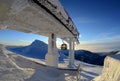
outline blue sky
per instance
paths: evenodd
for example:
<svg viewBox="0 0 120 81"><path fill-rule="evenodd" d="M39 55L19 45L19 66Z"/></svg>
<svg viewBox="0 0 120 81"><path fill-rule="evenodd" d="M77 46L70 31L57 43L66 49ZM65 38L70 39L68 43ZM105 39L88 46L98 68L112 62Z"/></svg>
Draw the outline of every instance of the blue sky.
<svg viewBox="0 0 120 81"><path fill-rule="evenodd" d="M6 29L8 30L0 30L0 43L8 45L28 45L33 42L33 41L37 39L40 40L41 40L47 43L47 39L49 39L47 37L35 34L30 33L26 33L18 31L12 30Z"/></svg>
<svg viewBox="0 0 120 81"><path fill-rule="evenodd" d="M77 49L85 49L93 51L105 51L120 50L120 31L120 0L68 0L60 0L63 5L68 12L78 29L81 34L80 40L81 44L77 46Z"/></svg>
<svg viewBox="0 0 120 81"><path fill-rule="evenodd" d="M80 45L78 45L77 44L76 49L84 49L92 51L105 51L120 50L120 31L119 33L120 29L120 0L60 0L60 1L65 8L68 12L73 21L78 29L81 35L79 39L80 41ZM37 39L42 40L46 42L47 42L47 37L32 34L28 34L15 31L11 30L1 30L0 33L0 43L9 44L16 44L16 46L19 42L19 45L25 44L29 44L30 43L34 40Z"/></svg>
<svg viewBox="0 0 120 81"><path fill-rule="evenodd" d="M120 28L120 0L69 0L69 3L68 0L60 0L64 6L65 7L72 18L74 22L78 28L81 34L82 35L81 40L86 41L92 40L99 36L101 36L101 34L107 35L108 37L108 35L112 36L120 34L119 30Z"/></svg>

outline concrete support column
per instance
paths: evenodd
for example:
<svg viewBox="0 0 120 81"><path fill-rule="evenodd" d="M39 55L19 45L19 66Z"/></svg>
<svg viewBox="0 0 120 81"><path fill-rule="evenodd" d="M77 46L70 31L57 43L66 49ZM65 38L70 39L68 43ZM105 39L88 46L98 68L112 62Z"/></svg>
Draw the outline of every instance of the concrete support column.
<svg viewBox="0 0 120 81"><path fill-rule="evenodd" d="M49 35L48 44L48 52L45 58L46 58L46 64L50 66L58 67L58 54L56 44L56 37L54 33L50 33Z"/></svg>
<svg viewBox="0 0 120 81"><path fill-rule="evenodd" d="M69 62L68 67L70 68L74 68L74 40L73 42L72 38L70 38L69 45Z"/></svg>

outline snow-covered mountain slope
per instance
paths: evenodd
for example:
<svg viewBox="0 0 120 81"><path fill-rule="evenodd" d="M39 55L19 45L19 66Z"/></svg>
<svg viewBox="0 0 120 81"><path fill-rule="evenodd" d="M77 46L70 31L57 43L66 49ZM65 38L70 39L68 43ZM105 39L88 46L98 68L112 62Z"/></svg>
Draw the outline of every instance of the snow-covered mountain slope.
<svg viewBox="0 0 120 81"><path fill-rule="evenodd" d="M67 70L63 70L51 67L46 66L40 63L42 62L42 61L35 59L29 58L24 56L18 55L20 54L15 54L9 51L7 51L4 47L6 46L0 45L0 81L76 81L76 77L77 71ZM81 65L82 71L80 75L81 76L81 80L85 81L89 81L93 79L95 77L99 75L102 69L102 67L100 66L93 65L78 61L75 60L75 65L77 66L79 64ZM68 60L66 60L65 63L62 63L59 64L60 67L61 65L62 64L62 66L67 66L68 64Z"/></svg>
<svg viewBox="0 0 120 81"><path fill-rule="evenodd" d="M39 40L37 40L33 41L30 45L26 46L19 47L21 46L17 47L10 47L12 46L6 47L8 50L13 52L19 54L29 57L40 59L45 60L45 57L47 53L48 49L48 45L45 43ZM68 57L64 55L65 54L59 53L59 62L64 62L64 59Z"/></svg>
<svg viewBox="0 0 120 81"><path fill-rule="evenodd" d="M104 67L101 75L95 78L94 81L120 81L120 54L116 54L118 55L107 56L105 59L104 63Z"/></svg>
<svg viewBox="0 0 120 81"><path fill-rule="evenodd" d="M39 40L37 40L33 41L30 45L21 47L20 46L18 47L10 47L12 46L6 47L6 48L11 51L15 53L23 55L29 57L40 59L45 60L45 56L46 56L48 50L46 49L48 49L48 45L45 43ZM75 50L75 59L88 63L96 65L103 65L104 59L106 55L102 55L102 56L99 54L95 53L85 50ZM59 57L59 62L64 62L64 58L65 60L68 56L69 50L60 50L58 51Z"/></svg>
<svg viewBox="0 0 120 81"><path fill-rule="evenodd" d="M26 46L12 47L7 47L7 49L18 54L19 54L30 57L36 58L45 59L45 56L47 52L48 46L47 44L39 40L34 40L36 41L33 41L30 45Z"/></svg>
<svg viewBox="0 0 120 81"><path fill-rule="evenodd" d="M106 56L107 55L102 55L102 56L99 54L85 50L75 50L74 54L75 52L75 59L78 60L91 64L98 65L103 65L104 61L104 59ZM69 53L69 50L62 50L61 52L65 54L67 57Z"/></svg>

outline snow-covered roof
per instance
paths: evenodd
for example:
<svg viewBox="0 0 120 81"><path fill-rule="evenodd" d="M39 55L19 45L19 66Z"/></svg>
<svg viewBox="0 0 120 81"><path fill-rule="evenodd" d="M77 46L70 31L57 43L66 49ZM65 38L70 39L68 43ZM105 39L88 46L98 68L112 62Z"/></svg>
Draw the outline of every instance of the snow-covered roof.
<svg viewBox="0 0 120 81"><path fill-rule="evenodd" d="M54 33L58 36L57 37L63 38L68 37L74 37L77 41L79 34L79 33L72 20L69 16L65 9L64 8L60 3L58 0L10 0L12 1L6 0L0 0L0 29L7 29L5 28L16 30L25 32L30 33L35 33L47 36L50 34L48 33Z"/></svg>

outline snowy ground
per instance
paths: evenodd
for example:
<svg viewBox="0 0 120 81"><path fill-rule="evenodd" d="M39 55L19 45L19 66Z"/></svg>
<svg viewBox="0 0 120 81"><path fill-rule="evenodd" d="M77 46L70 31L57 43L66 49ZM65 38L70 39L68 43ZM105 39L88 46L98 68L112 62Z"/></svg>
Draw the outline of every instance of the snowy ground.
<svg viewBox="0 0 120 81"><path fill-rule="evenodd" d="M61 68L67 68L68 62L66 59L65 63L61 63L59 64L59 68L55 68L47 66L45 66L45 62L38 59L35 59L26 57L16 54L10 52L5 49L3 45L0 45L0 81L77 81L76 79L77 71L72 70L58 69ZM78 64L80 64L82 69L82 71L80 75L81 79L81 81L88 81L92 80L92 79L100 74L102 70L102 67L101 66L97 66L85 63L79 61L75 61L75 65L78 66Z"/></svg>

